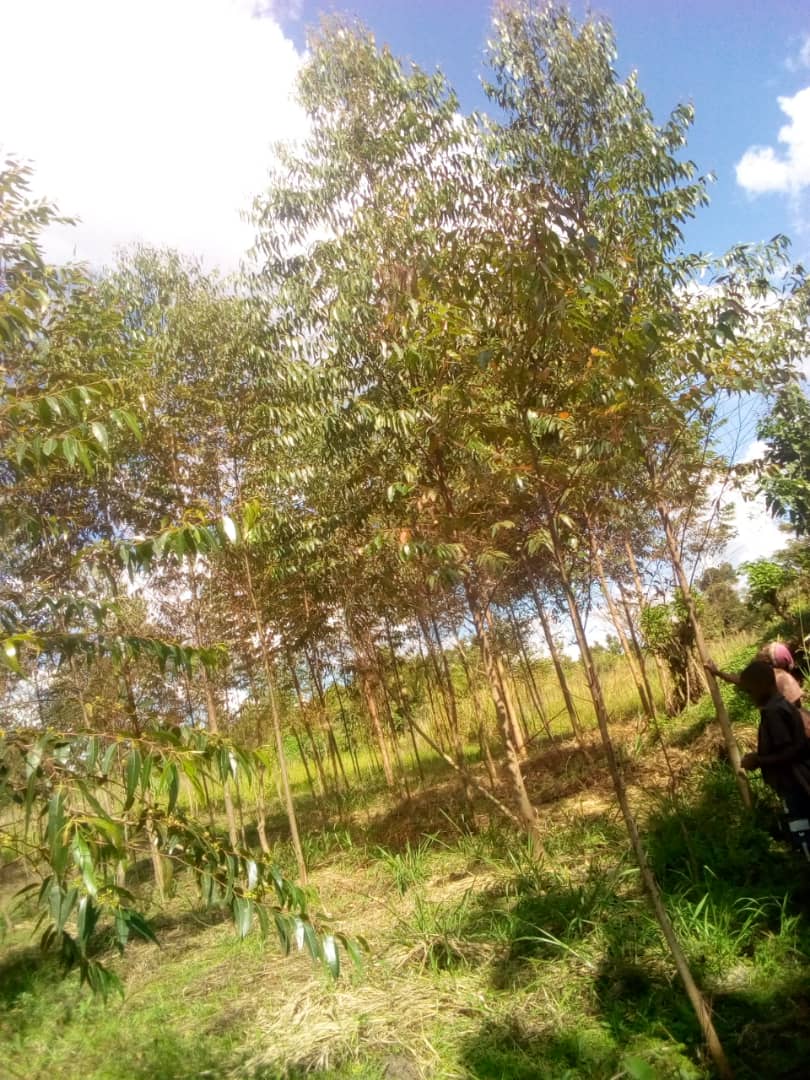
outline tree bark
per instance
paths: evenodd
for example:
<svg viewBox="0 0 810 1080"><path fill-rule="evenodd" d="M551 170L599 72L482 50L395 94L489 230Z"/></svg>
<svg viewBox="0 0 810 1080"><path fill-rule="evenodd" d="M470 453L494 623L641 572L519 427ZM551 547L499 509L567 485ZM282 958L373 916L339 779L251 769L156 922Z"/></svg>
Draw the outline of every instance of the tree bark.
<svg viewBox="0 0 810 1080"><path fill-rule="evenodd" d="M518 808L518 815L524 829L531 839L538 857L542 851L542 839L538 816L527 791L522 773L520 756L513 740L513 726L503 694L503 684L491 646L488 623L474 583L467 579L465 583L465 591L477 634L484 667L489 684L504 744L507 772L511 781L512 793Z"/></svg>
<svg viewBox="0 0 810 1080"><path fill-rule="evenodd" d="M376 674L365 642L361 641L363 634L358 628L352 629L347 616L347 623L354 648L355 654L357 676L379 750L386 785L391 791L396 787L395 778L379 712L379 704L376 694Z"/></svg>
<svg viewBox="0 0 810 1080"><path fill-rule="evenodd" d="M559 652L556 645L550 623L539 593L531 575L526 575L529 586L541 624L557 679L562 693L566 709L568 713L574 735L581 747L586 750L583 734L577 711L572 697Z"/></svg>
<svg viewBox="0 0 810 1080"><path fill-rule="evenodd" d="M290 786L281 728L281 720L277 703L271 662L265 638L265 629L259 611L247 551L244 551L244 564L249 601L252 609L264 667L267 691L275 740L281 786L292 843L302 884L306 886L308 878L306 864L300 838L296 814Z"/></svg>
<svg viewBox="0 0 810 1080"><path fill-rule="evenodd" d="M415 735L410 703L406 702L400 677L398 663L389 620L385 616L384 623L387 643L390 651L393 671L398 700L398 707L408 727L410 737L420 781L424 785L425 779L424 772Z"/></svg>
<svg viewBox="0 0 810 1080"><path fill-rule="evenodd" d="M650 721L655 721L655 714L654 703L648 693L648 689L636 665L635 658L621 622L621 618L610 591L602 559L597 546L595 539L591 533L590 538L591 551L603 595L605 599L611 619L615 628L642 705L643 710Z"/></svg>
<svg viewBox="0 0 810 1080"><path fill-rule="evenodd" d="M701 664L705 665L711 660L697 614L689 582L683 566L667 509L663 502L659 502L658 509L674 571L685 602L692 627ZM741 757L738 745L734 736L729 716L716 678L706 670L706 680L715 710L717 720L722 732L730 763L733 769L743 803L749 809L752 805L752 798L748 780L741 767Z"/></svg>
<svg viewBox="0 0 810 1080"><path fill-rule="evenodd" d="M658 653L652 651L653 659L658 675L664 700L664 706L668 716L674 715L674 708L669 678L662 660ZM631 572L637 599L639 614L643 611L647 603L634 553L630 542L625 540L624 546Z"/></svg>
<svg viewBox="0 0 810 1080"><path fill-rule="evenodd" d="M550 727L546 710L542 699L542 695L536 681L529 656L526 648L518 621L512 608L507 606L507 612L515 634L524 668L528 678L528 683L531 699L543 727L550 741L554 742L555 738Z"/></svg>
<svg viewBox="0 0 810 1080"><path fill-rule="evenodd" d="M712 1020L711 1012L693 977L685 955L667 913L656 878L649 864L628 799L624 781L609 731L608 715L600 683L589 647L572 587L566 570L562 546L554 520L550 515L549 525L557 566L584 667L595 711L604 750L614 788L643 881L660 929L670 951L719 1075L725 1080L730 1080L732 1073Z"/></svg>
<svg viewBox="0 0 810 1080"><path fill-rule="evenodd" d="M489 633L489 647L506 712L514 746L519 758L524 761L527 756L526 736L521 724L507 681L507 675L501 652L495 644L493 638L495 627L491 612L487 605L482 611L483 619Z"/></svg>

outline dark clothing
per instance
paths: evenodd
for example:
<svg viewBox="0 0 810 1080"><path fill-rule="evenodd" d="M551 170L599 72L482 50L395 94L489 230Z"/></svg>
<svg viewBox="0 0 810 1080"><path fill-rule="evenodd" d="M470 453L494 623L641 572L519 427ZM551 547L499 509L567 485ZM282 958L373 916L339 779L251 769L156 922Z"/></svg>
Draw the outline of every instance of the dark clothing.
<svg viewBox="0 0 810 1080"><path fill-rule="evenodd" d="M800 711L777 692L760 709L757 753L763 778L766 783L784 796L791 794L804 787L796 774L796 765L810 780L810 770L806 764L810 758L810 742L805 733Z"/></svg>
<svg viewBox="0 0 810 1080"><path fill-rule="evenodd" d="M806 819L810 820L810 793L801 786L798 785L793 788L785 792L783 797L787 813L789 819Z"/></svg>

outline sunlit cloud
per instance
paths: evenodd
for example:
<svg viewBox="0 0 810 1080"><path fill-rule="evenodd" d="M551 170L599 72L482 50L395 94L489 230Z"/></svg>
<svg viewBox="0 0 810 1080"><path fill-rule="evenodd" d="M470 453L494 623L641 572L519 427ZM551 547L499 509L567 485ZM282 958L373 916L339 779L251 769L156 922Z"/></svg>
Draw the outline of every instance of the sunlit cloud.
<svg viewBox="0 0 810 1080"><path fill-rule="evenodd" d="M59 229L49 236L48 253L54 259L77 257L99 264L110 260L116 246L137 241L170 246L203 256L207 263L233 270L252 241L252 228L239 218L265 184L274 141L293 137L303 128L303 116L290 97L301 56L281 28L276 14L295 15L296 3L268 4L245 0L26 0L3 5L5 105L0 118L0 148L34 162L37 191L56 200L63 212L82 218L75 230Z"/></svg>

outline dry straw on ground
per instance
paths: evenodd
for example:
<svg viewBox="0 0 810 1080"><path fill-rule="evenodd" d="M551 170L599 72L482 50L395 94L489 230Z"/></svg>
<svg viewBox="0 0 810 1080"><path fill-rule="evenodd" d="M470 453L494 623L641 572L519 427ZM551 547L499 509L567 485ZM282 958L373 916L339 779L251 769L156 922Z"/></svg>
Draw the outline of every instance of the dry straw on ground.
<svg viewBox="0 0 810 1080"><path fill-rule="evenodd" d="M262 1046L261 1051L241 1066L240 1076L273 1069L283 1076L298 1070L326 1070L352 1060L361 1061L366 1057L396 1061L401 1073L403 1062L408 1061L413 1077L433 1077L440 1059L428 1033L459 1008L455 994L442 992L435 984L418 989L412 972L403 976L388 972L370 970L353 985L347 981L332 987L316 978L297 988L279 1006L261 1010L256 1017L256 1035Z"/></svg>

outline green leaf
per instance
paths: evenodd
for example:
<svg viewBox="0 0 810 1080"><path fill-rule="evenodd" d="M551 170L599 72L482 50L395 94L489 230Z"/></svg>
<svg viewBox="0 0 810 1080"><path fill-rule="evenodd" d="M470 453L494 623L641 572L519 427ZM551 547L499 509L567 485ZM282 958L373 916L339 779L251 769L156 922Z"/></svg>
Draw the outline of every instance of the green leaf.
<svg viewBox="0 0 810 1080"><path fill-rule="evenodd" d="M627 1056L622 1061L622 1066L626 1074L634 1080L658 1080L658 1073L646 1062L642 1059L636 1056Z"/></svg>
<svg viewBox="0 0 810 1080"><path fill-rule="evenodd" d="M100 914L99 909L90 896L83 896L79 903L77 917L77 935L82 952L86 952L87 947Z"/></svg>
<svg viewBox="0 0 810 1080"><path fill-rule="evenodd" d="M129 929L138 936L145 940L157 945L159 944L158 940L155 934L147 920L142 914L134 910L129 909L125 909Z"/></svg>
<svg viewBox="0 0 810 1080"><path fill-rule="evenodd" d="M72 851L74 860L79 870L88 893L92 896L97 895L97 888L95 880L93 859L89 848L81 833L77 831L73 837Z"/></svg>
<svg viewBox="0 0 810 1080"><path fill-rule="evenodd" d="M105 452L109 452L109 444L108 435L105 427L98 421L91 422L91 430L95 439Z"/></svg>
<svg viewBox="0 0 810 1080"><path fill-rule="evenodd" d="M169 796L167 809L170 814L173 812L176 806L180 788L180 784L179 773L176 764L172 762L168 767L167 771L169 777L168 790Z"/></svg>
<svg viewBox="0 0 810 1080"><path fill-rule="evenodd" d="M234 921L237 933L240 938L245 938L250 931L252 922L253 908L252 902L243 898L234 896L232 905Z"/></svg>
<svg viewBox="0 0 810 1080"><path fill-rule="evenodd" d="M323 937L322 944L322 953L324 961L333 976L337 978L340 972L340 963L335 936L328 934Z"/></svg>
<svg viewBox="0 0 810 1080"><path fill-rule="evenodd" d="M128 809L133 805L135 792L141 775L141 755L136 747L130 753L127 760L126 779L126 796L124 809Z"/></svg>
<svg viewBox="0 0 810 1080"><path fill-rule="evenodd" d="M101 765L101 772L104 777L109 776L110 769L117 750L117 743L113 742L109 746L104 755Z"/></svg>

